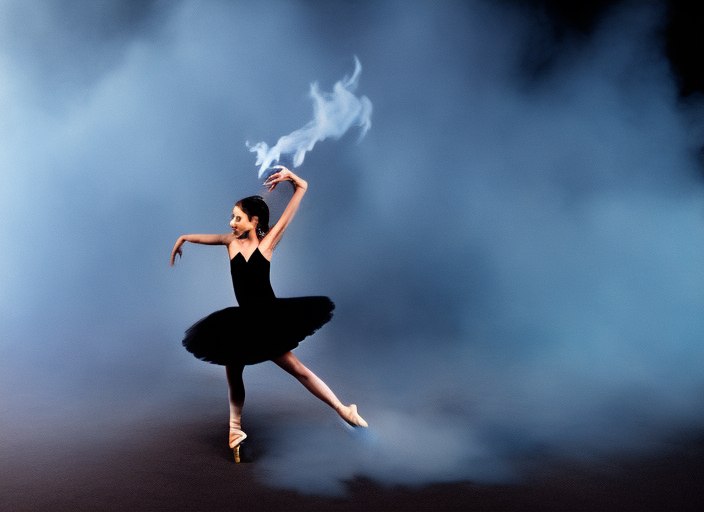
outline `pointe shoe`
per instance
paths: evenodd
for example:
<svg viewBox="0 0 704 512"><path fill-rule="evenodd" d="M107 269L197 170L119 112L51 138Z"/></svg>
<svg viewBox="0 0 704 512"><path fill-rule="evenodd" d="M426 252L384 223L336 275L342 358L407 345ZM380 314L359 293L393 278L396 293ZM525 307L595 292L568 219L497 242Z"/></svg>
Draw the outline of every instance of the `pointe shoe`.
<svg viewBox="0 0 704 512"><path fill-rule="evenodd" d="M240 451L240 447L242 442L247 438L247 434L243 432L240 428L240 423L230 420L229 439L229 446L233 451L234 458L236 463L241 462Z"/></svg>
<svg viewBox="0 0 704 512"><path fill-rule="evenodd" d="M354 427L359 426L364 427L368 427L368 423L359 415L357 411L357 407L355 404L351 404L348 408L348 413L341 417L349 424Z"/></svg>

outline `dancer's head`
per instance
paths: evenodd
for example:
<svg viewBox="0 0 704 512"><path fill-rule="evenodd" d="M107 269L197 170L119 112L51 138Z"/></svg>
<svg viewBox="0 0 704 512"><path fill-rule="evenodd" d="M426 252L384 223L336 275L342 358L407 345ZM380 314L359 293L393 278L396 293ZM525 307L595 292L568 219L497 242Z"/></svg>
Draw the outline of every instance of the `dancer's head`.
<svg viewBox="0 0 704 512"><path fill-rule="evenodd" d="M229 224L238 235L254 228L258 239L261 240L269 230L269 210L267 205L261 196L252 196L239 200L233 209L233 218Z"/></svg>

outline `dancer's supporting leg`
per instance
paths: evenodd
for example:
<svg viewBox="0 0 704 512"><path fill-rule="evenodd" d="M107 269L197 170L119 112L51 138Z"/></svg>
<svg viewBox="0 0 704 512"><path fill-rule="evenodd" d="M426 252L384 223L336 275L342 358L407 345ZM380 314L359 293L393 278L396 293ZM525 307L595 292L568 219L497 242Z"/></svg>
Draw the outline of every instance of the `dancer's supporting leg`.
<svg viewBox="0 0 704 512"><path fill-rule="evenodd" d="M229 421L229 446L233 449L248 436L241 430L241 420L242 410L245 399L245 390L242 377L244 367L239 365L226 365L226 372L229 389L230 423Z"/></svg>
<svg viewBox="0 0 704 512"><path fill-rule="evenodd" d="M290 351L273 360L276 364L299 380L309 391L321 400L329 405L346 421L353 426L359 426L368 427L367 423L357 412L356 405L344 406L328 386L318 377L302 363Z"/></svg>

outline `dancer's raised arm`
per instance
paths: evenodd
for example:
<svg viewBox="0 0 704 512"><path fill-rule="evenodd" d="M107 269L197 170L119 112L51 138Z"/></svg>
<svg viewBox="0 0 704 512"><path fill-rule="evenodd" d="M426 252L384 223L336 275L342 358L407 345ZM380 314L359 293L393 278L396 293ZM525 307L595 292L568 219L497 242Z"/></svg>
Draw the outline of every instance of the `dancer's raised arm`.
<svg viewBox="0 0 704 512"><path fill-rule="evenodd" d="M179 237L172 251L170 261L170 265L173 266L175 262L176 255L182 257L182 251L181 247L184 242L188 242L209 245L227 245L232 242L233 238L234 238L232 234L189 234Z"/></svg>
<svg viewBox="0 0 704 512"><path fill-rule="evenodd" d="M277 166L280 170L270 176L263 184L269 187L270 192L280 183L284 181L291 181L295 187L295 191L283 213L277 222L269 231L259 244L259 250L267 259L271 259L272 254L274 249L282 237L299 206L302 198L307 190L307 182L283 166Z"/></svg>

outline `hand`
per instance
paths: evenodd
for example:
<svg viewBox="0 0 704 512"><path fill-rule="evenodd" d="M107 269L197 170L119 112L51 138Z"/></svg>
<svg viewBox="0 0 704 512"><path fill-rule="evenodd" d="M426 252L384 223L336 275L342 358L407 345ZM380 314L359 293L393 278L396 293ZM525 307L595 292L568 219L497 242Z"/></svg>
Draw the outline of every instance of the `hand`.
<svg viewBox="0 0 704 512"><path fill-rule="evenodd" d="M180 237L179 239L176 243L172 251L170 261L170 266L174 267L176 256L182 257L182 251L181 247L183 243L182 239Z"/></svg>
<svg viewBox="0 0 704 512"><path fill-rule="evenodd" d="M270 175L263 184L265 187L269 187L267 192L272 192L278 183L285 181L291 181L296 189L301 187L305 190L307 187L307 183L287 168L283 166L275 166L271 169L278 169L278 171Z"/></svg>

